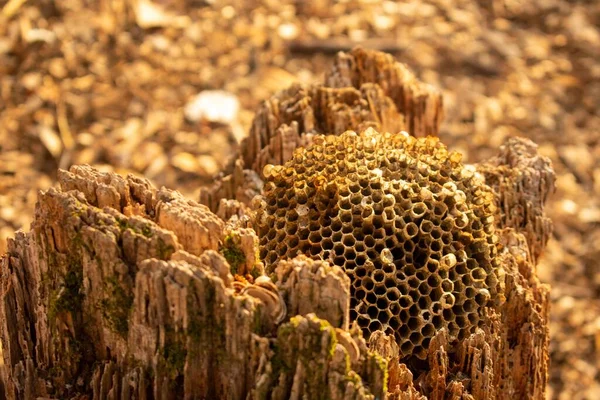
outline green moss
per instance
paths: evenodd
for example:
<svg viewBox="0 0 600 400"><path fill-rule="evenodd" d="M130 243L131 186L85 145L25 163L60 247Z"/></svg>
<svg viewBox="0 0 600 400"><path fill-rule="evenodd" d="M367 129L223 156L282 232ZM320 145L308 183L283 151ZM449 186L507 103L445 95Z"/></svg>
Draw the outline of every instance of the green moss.
<svg viewBox="0 0 600 400"><path fill-rule="evenodd" d="M100 305L103 316L108 323L109 327L124 338L127 336L129 325L129 316L133 303L133 295L125 291L118 280L115 276L111 276L104 281L106 295L105 299L102 300Z"/></svg>
<svg viewBox="0 0 600 400"><path fill-rule="evenodd" d="M185 344L185 333L181 331L176 331L171 327L167 325L165 335L165 342L161 353L160 362L169 378L170 382L174 384L183 376L185 363L187 358L187 350Z"/></svg>
<svg viewBox="0 0 600 400"><path fill-rule="evenodd" d="M129 227L128 222L126 218L116 218L118 224L120 229L122 230L126 230Z"/></svg>
<svg viewBox="0 0 600 400"><path fill-rule="evenodd" d="M238 273L239 267L246 262L246 256L242 251L235 243L235 239L234 235L230 234L224 238L223 244L220 249L221 253L228 262L230 266L232 275Z"/></svg>
<svg viewBox="0 0 600 400"><path fill-rule="evenodd" d="M285 362L282 349L281 349L276 342L273 349L274 353L270 361L271 363L273 376L278 377L281 373L285 373L291 371L291 367Z"/></svg>
<svg viewBox="0 0 600 400"><path fill-rule="evenodd" d="M188 335L196 342L200 342L202 337L203 330L205 326L203 323L203 317L199 306L198 305L198 295L197 290L192 281L188 287L187 304L187 308L189 315L189 319L187 331Z"/></svg>
<svg viewBox="0 0 600 400"><path fill-rule="evenodd" d="M182 343L176 340L167 340L163 349L163 356L166 363L167 370L169 377L173 380L177 378L177 376L183 374L185 363L187 356L187 351Z"/></svg>
<svg viewBox="0 0 600 400"><path fill-rule="evenodd" d="M254 310L253 317L253 333L255 333L261 335L263 334L262 313L262 309L257 308Z"/></svg>
<svg viewBox="0 0 600 400"><path fill-rule="evenodd" d="M250 275L255 279L262 275L261 274L260 269L255 265L251 268Z"/></svg>
<svg viewBox="0 0 600 400"><path fill-rule="evenodd" d="M350 370L344 377L344 381L348 382L352 382L356 387L360 387L362 384L362 380L358 374L354 371Z"/></svg>
<svg viewBox="0 0 600 400"><path fill-rule="evenodd" d="M153 235L151 224L146 222L142 222L136 223L142 227L140 227L130 224L128 218L123 218L117 217L116 220L119 227L122 231L129 229L130 230L137 234L143 235L144 237L151 238Z"/></svg>
<svg viewBox="0 0 600 400"><path fill-rule="evenodd" d="M158 237L157 244L157 250L159 259L164 260L169 260L171 256L175 251L175 250L174 246L166 243L164 241L161 237Z"/></svg>
<svg viewBox="0 0 600 400"><path fill-rule="evenodd" d="M382 393L387 393L388 375L388 363L384 358L374 352L371 356L371 362L375 363L373 370L377 370L381 371L382 375L383 385L382 389ZM377 378L377 374L375 377Z"/></svg>
<svg viewBox="0 0 600 400"><path fill-rule="evenodd" d="M66 274L63 282L60 287L51 291L49 301L49 317L52 322L59 314L66 312L76 313L80 311L83 299L83 293L81 293L82 277L81 269L72 268Z"/></svg>
<svg viewBox="0 0 600 400"><path fill-rule="evenodd" d="M142 227L141 231L142 235L149 238L152 237L153 233L150 224L146 224Z"/></svg>

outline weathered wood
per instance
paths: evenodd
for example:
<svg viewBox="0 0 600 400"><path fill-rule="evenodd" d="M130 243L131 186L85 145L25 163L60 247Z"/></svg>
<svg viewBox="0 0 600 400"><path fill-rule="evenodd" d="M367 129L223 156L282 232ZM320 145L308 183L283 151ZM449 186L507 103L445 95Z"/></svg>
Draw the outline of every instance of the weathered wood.
<svg viewBox="0 0 600 400"><path fill-rule="evenodd" d="M277 306L260 294L261 286L240 292L235 287L229 261L216 251L230 233L224 227L225 223L204 206L184 199L175 192L154 189L145 180L100 173L88 167L76 167L60 174L62 190L52 189L40 195L31 232L18 234L9 244L9 253L2 258L1 335L4 348L7 398L53 397L70 399L84 393L92 398L162 398L246 398L248 393L274 393L272 398L287 398L293 393L319 393L324 390L333 398L373 398L373 391L363 385L371 379L383 385L384 363L359 375L345 363L348 351L336 344L336 330L327 322L316 317L296 317L276 329L270 309ZM346 288L338 293L328 293L340 304L347 304L349 294ZM296 299L301 298L298 287L287 285L287 293ZM363 357L376 357L367 352Z"/></svg>
<svg viewBox="0 0 600 400"><path fill-rule="evenodd" d="M313 135L318 133L339 135L347 130L362 131L370 126L379 131L396 133L404 130L415 136L437 135L443 116L443 103L441 93L433 87L419 81L407 67L385 53L357 48L348 53L339 53L326 77L325 84L308 86L294 85L275 94L261 105L255 115L248 137L244 139L238 160L227 174L217 179L215 183L201 192L200 201L215 211L220 198L234 198L248 204L256 188L260 190L256 174L262 178L262 168L268 164L282 164L290 158L296 148L309 144Z"/></svg>
<svg viewBox="0 0 600 400"><path fill-rule="evenodd" d="M537 154L534 144L518 139L507 141L497 157L470 168L486 193L493 193L494 259L499 286L491 306L481 309L482 322L460 341L441 328L431 339L424 358L402 357L395 337L377 330L366 341L360 328L350 317L351 283L343 268L301 255L278 263L269 278L259 257L257 233L253 230L254 196L263 193L262 168L269 163L283 164L319 133L341 134L347 129L411 130L415 135L436 134L441 117L441 97L435 91L423 89L403 67L381 54L357 50L348 55L340 55L324 86L290 88L267 101L257 113L253 129L232 171L201 196L203 206L167 189L156 189L145 179L100 172L86 165L59 172L60 188L40 193L31 232L17 232L0 262L0 334L4 355L3 382L7 398L172 399L176 398L247 399L329 398L334 399L544 399L547 378L549 289L536 278L536 262L550 234L551 224L544 214L544 203L555 179L549 161Z"/></svg>

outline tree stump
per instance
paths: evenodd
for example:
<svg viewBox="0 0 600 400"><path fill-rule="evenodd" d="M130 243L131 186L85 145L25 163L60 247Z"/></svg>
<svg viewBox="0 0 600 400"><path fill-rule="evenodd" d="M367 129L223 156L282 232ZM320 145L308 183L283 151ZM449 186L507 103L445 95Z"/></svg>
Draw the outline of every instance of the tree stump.
<svg viewBox="0 0 600 400"><path fill-rule="evenodd" d="M544 399L548 361L548 288L536 278L535 264L552 228L542 208L555 180L549 161L537 154L535 144L523 139L509 139L496 158L476 166L462 166L459 157L432 139L416 139L396 132L406 130L415 136L436 135L442 117L440 93L420 83L404 67L385 54L359 49L339 55L324 87L290 87L262 105L236 163L214 185L203 192L200 204L168 189L156 189L145 179L100 172L86 165L59 172L59 188L40 193L30 233L17 232L0 262L0 330L4 360L2 379L7 399L53 398L88 399L320 399ZM485 283L496 287L477 309L478 324L457 336L450 324L434 332L418 357L405 353L395 332L383 329L367 332L351 312L359 302L348 265L332 257L318 256L309 246L290 257L264 260L265 246L275 239L285 244L295 233L282 230L271 237L260 228L261 202L268 203L273 185L289 189L285 179L277 180L292 160L321 144L364 135L383 141L413 143L417 161L431 145L458 170L474 176L462 194L450 185L445 190L472 203L464 213L487 209L483 223L492 238L484 246L493 266ZM333 214L340 189L316 178L312 184L315 196L329 201L299 212ZM451 233L466 243L463 253L479 264L480 237L465 238L460 228ZM460 261L447 254L444 262L450 272ZM375 167L366 173L386 179L385 171ZM391 236L397 233L388 220L381 229ZM269 205L275 214L287 206L281 201ZM395 256L382 251L380 255L394 264ZM365 207L359 200L352 210ZM415 256L413 269L420 266Z"/></svg>

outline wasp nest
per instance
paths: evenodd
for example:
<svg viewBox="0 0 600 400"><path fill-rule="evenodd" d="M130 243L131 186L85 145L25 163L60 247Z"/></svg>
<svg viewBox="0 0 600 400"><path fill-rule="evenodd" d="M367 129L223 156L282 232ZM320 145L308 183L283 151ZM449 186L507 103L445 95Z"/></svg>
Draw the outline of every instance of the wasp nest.
<svg viewBox="0 0 600 400"><path fill-rule="evenodd" d="M490 190L472 170L462 165L459 154L450 152L435 138L417 139L406 134L379 134L371 128L359 134L349 131L339 136L316 136L310 147L297 149L285 166L267 165L264 170L265 184L263 196L258 198L254 224L260 239L260 256L271 271L281 259L290 259L299 254L326 260L344 268L351 280L351 318L357 321L367 337L378 329L395 336L403 356L413 355L423 359L431 339L439 329L446 328L451 338L462 340L483 323L484 309L499 299L498 288L496 250L497 237L494 233L493 200Z"/></svg>

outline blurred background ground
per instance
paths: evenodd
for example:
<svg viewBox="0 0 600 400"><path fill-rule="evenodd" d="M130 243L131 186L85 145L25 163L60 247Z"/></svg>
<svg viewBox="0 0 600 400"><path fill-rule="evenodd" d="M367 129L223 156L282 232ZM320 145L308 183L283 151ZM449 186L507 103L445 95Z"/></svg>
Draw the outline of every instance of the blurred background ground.
<svg viewBox="0 0 600 400"><path fill-rule="evenodd" d="M557 188L547 207L555 225L555 233L538 269L542 279L552 285L550 399L600 399L600 115L600 1L533 0L420 0L397 3L390 1L251 1L165 0L29 0L0 0L0 253L5 251L5 238L21 227L28 230L38 190L52 186L57 169L86 162L105 170L136 173L197 199L199 186L210 182L247 132L256 106L271 94L295 82L316 82L336 51L349 49L357 44L393 53L423 80L444 90L446 115L440 138L450 147L464 153L468 162L480 161L493 154L508 136L529 136L553 162L558 175Z"/></svg>

